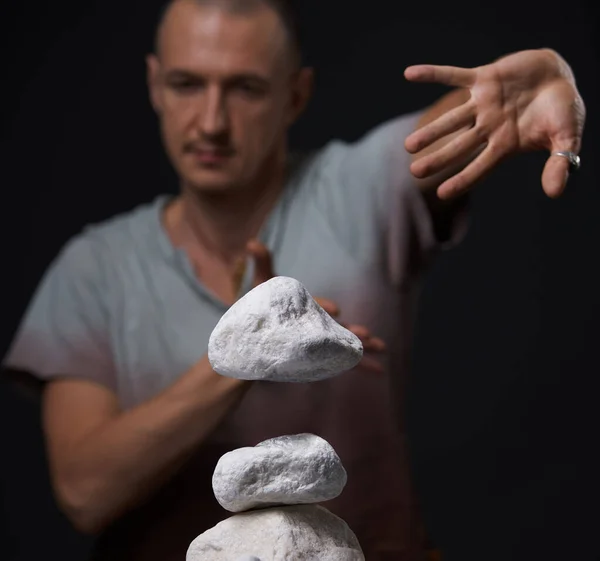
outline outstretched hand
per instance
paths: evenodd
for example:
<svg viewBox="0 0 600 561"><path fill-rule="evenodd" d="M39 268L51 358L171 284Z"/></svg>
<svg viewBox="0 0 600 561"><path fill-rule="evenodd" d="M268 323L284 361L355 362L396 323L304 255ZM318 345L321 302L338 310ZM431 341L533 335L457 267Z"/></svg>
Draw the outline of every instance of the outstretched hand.
<svg viewBox="0 0 600 561"><path fill-rule="evenodd" d="M470 90L470 99L413 133L406 139L405 146L409 153L417 153L450 134L465 129L446 144L417 160L411 166L411 171L416 177L423 178L451 169L453 165L473 154L477 154L464 169L444 181L438 188L438 197L446 199L463 194L503 159L518 152L538 150L579 152L585 121L585 105L578 91L570 67L557 53L548 49L523 51L504 57L493 63L472 69L447 66L420 65L408 67L405 71L406 79L417 82L434 82ZM549 197L558 197L565 189L569 172L569 161L563 157L550 155L542 173L542 187Z"/></svg>
<svg viewBox="0 0 600 561"><path fill-rule="evenodd" d="M383 373L383 368L379 361L374 358L371 353L380 353L386 350L386 346L383 340L372 335L366 326L351 324L349 325L340 323L347 329L356 335L362 341L364 352L360 365L369 371ZM267 281L276 276L273 265L271 255L267 247L263 244L256 240L251 240L247 246L247 250L252 257L255 265L253 286L257 286ZM335 319L340 315L340 311L337 305L330 300L325 298L315 297L314 300L331 316Z"/></svg>

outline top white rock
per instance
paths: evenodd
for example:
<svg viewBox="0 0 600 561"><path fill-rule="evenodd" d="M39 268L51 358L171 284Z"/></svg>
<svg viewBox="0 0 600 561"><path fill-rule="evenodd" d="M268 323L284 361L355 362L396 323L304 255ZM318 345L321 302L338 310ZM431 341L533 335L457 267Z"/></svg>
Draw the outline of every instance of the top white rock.
<svg viewBox="0 0 600 561"><path fill-rule="evenodd" d="M362 358L363 348L360 339L333 319L312 297L300 282L288 277L275 277L252 290L238 301L224 314L212 333L209 341L208 357L213 369L221 375L239 379L290 382L311 382L333 377L356 366Z"/></svg>

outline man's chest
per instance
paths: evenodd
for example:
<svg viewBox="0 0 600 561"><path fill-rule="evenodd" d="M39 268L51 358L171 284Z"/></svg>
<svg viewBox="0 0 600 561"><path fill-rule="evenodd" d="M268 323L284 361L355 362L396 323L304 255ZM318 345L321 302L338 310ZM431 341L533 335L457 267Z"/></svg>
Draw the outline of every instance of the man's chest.
<svg viewBox="0 0 600 561"><path fill-rule="evenodd" d="M111 348L118 378L120 396L126 405L135 405L155 395L169 386L207 352L209 338L214 328L227 308L218 295L202 282L192 264L181 260L160 261L144 260L139 257L130 261L111 281L119 287L111 297L109 309ZM273 254L274 274L294 277L304 284L313 296L332 299L342 311L338 321L365 325L380 337L394 337L394 317L400 302L386 284L384 275L369 262L362 262L336 247L322 247L328 240L308 235L293 246L281 247ZM248 267L244 290L252 289L252 267Z"/></svg>

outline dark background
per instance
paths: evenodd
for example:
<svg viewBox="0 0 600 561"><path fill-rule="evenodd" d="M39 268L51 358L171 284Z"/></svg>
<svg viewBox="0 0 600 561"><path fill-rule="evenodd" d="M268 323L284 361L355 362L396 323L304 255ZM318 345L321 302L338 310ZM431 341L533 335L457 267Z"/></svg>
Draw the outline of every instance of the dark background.
<svg viewBox="0 0 600 561"><path fill-rule="evenodd" d="M598 51L595 35L599 30L590 1L416 2L373 0L361 2L303 0L299 10L307 35L307 52L318 73L316 98L291 138L294 148L314 148L334 137L352 140L387 118L425 106L446 90L440 86L408 84L401 75L405 66L418 62L475 66L515 50L548 46L560 52L572 65L589 111L580 171L561 200L547 200L539 185L545 154L522 155L505 164L473 194L471 228L463 245L439 258L428 277L422 299L408 402L408 416L414 473L432 540L446 553L445 560L600 560L600 463L596 458L600 425L599 394L600 237L598 171ZM162 153L157 128L146 96L144 54L149 50L158 1L60 3L37 0L1 0L0 11L2 53L0 78L2 133L0 149L1 273L0 351L4 353L39 278L62 244L86 223L101 220L175 188L174 177ZM48 484L37 404L2 380L0 387L0 558L9 561L31 561L43 558L83 561L89 542L73 533L55 509Z"/></svg>

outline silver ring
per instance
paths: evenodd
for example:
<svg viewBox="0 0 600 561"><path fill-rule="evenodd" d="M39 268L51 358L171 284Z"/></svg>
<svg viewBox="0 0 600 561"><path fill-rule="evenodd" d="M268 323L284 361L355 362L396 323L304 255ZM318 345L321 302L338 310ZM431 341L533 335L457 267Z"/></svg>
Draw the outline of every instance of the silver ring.
<svg viewBox="0 0 600 561"><path fill-rule="evenodd" d="M581 161L579 156L573 152L567 151L558 151L551 154L554 156L560 156L568 159L569 163L569 172L575 172L579 170L581 165Z"/></svg>

